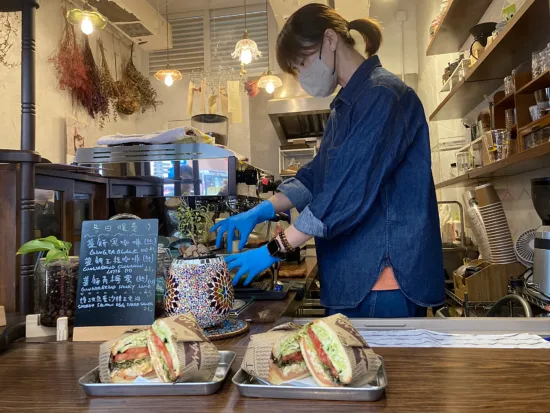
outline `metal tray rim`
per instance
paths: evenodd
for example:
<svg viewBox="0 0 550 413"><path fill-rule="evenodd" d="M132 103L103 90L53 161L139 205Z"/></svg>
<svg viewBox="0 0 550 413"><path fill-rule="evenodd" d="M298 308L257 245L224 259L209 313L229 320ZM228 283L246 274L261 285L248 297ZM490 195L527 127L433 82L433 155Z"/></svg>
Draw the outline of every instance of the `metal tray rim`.
<svg viewBox="0 0 550 413"><path fill-rule="evenodd" d="M232 378L233 385L234 383L242 396L249 397L258 397L296 399L337 400L345 400L351 395L360 396L351 399L355 401L378 401L383 395L387 386L387 377L383 358L380 356L382 363L378 372L378 377L382 378L380 386L362 387L302 387L279 385L268 385L243 383L236 380L237 377L244 374L249 375L241 367Z"/></svg>
<svg viewBox="0 0 550 413"><path fill-rule="evenodd" d="M219 351L221 357L228 356L227 368L223 377L216 381L184 383L152 383L148 384L118 383L103 383L99 382L91 383L82 382L85 378L100 368L98 366L89 371L79 378L78 383L87 395L93 397L113 396L136 397L140 395L123 395L122 393L101 395L97 394L92 394L91 390L119 388L124 389L143 389L147 390L158 389L166 389L169 387L173 387L179 391L187 389L204 387L206 391L200 394L207 395L213 394L218 391L221 386L226 379L236 358L236 353L233 351ZM147 392L146 396L154 396L152 392ZM183 393L176 393L175 395L186 395ZM192 395L199 395L197 392ZM166 394L157 394L163 396ZM214 391L209 391L209 389Z"/></svg>

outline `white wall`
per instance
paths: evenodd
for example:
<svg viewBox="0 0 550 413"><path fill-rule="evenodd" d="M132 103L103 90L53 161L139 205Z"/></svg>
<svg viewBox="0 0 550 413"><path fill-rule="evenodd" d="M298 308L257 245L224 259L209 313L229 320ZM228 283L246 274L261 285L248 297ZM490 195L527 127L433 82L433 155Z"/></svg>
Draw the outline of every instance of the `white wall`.
<svg viewBox="0 0 550 413"><path fill-rule="evenodd" d="M439 10L440 0L417 0L417 22L419 78L418 93L428 117L444 98L447 93L438 93L442 85L441 79L444 69L448 63L456 59L459 53L430 56L426 56L425 51L429 42L429 25ZM542 223L534 209L531 199L530 179L535 177L550 176L550 168L510 177L493 178L492 182L500 197L511 229L514 240L524 231L537 227ZM431 144L433 149L440 141L458 136L463 136L464 132L461 119L453 119L448 121L429 122ZM444 188L438 191L438 199L446 201L456 200L462 202L462 193L467 189L474 189L475 185L461 186ZM446 170L452 161L452 156L442 156L438 153L432 153L432 168L435 182L440 182L440 168ZM494 0L480 21L499 21L502 7L505 0ZM484 102L465 117L474 119L481 109L488 106ZM472 40L470 37L461 49L468 48Z"/></svg>
<svg viewBox="0 0 550 413"><path fill-rule="evenodd" d="M385 0L372 0L370 5L369 16L379 21L382 25L383 41L378 54L381 60L382 64L386 69L399 76L403 73L403 62L405 71L405 79L408 84L416 89L416 75L418 71L417 30L417 14L415 2L408 0L389 1ZM406 11L406 20L401 28L401 22L397 20L397 11Z"/></svg>
<svg viewBox="0 0 550 413"><path fill-rule="evenodd" d="M104 129L100 130L98 121L94 121L85 110L73 107L70 96L65 92L59 90L57 80L52 65L48 63L48 58L54 54L62 34L64 22L59 1L41 1L40 7L36 13L36 115L37 119L36 150L44 157L54 162L65 162L65 117L75 118L84 123L89 124L89 138L85 145L93 147L100 136L116 132L127 133L135 133L135 116L120 116L117 122L108 123ZM0 128L2 135L0 147L8 149L20 149L21 108L21 70L20 65L11 69L0 66ZM113 36L105 30L91 34L91 47L97 62L99 62L99 50L96 44L96 40L100 35L108 51L107 56L114 77ZM143 66L147 64L147 54L137 49L134 53L134 63L139 70L143 71ZM20 62L20 28L9 58ZM116 39L114 47L118 55L117 59L120 64L121 55L129 55L129 48ZM76 30L79 40L83 42L83 35L80 30Z"/></svg>

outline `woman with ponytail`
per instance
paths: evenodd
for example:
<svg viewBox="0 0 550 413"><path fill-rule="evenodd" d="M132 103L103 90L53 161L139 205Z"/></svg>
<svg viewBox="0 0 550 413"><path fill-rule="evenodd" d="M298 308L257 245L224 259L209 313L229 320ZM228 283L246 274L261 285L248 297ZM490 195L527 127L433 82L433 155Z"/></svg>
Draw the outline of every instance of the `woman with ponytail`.
<svg viewBox="0 0 550 413"><path fill-rule="evenodd" d="M229 247L236 229L240 231L242 247L255 225L295 206L301 213L293 225L264 247L230 256L226 259L230 269L239 268L234 283L247 274L245 284L249 283L256 275L283 258L286 252L315 237L321 285L321 302L330 314L341 312L351 317L412 317L425 316L427 307L437 306L444 301L444 275L437 205L431 170L431 159L428 129L422 105L414 91L385 69L376 55L382 40L381 27L371 19L359 19L348 22L333 9L313 2L296 11L286 22L277 39L277 60L282 70L295 76L305 91L315 97L331 96L341 86L330 106L331 113L327 123L319 152L312 162L302 167L296 177L283 182L275 196L249 211L225 220L212 229L218 229L218 241L227 231ZM351 31L358 31L365 40L365 56L356 50Z"/></svg>

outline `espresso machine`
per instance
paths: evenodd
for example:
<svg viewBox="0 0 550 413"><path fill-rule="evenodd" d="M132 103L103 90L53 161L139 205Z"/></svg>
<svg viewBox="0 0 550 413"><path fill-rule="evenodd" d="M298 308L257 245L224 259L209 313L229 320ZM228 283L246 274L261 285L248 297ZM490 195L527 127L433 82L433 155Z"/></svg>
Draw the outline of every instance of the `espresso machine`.
<svg viewBox="0 0 550 413"><path fill-rule="evenodd" d="M536 230L534 245L534 257L532 283L530 290L541 299L546 301L550 301L550 177L545 178L531 179L531 194L534 207L542 221L542 225Z"/></svg>

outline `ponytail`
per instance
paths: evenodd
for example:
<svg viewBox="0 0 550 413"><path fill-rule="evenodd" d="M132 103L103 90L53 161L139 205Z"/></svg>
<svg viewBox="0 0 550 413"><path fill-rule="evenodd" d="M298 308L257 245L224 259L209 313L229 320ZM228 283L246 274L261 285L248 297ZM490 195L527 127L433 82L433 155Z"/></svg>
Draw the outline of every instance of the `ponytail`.
<svg viewBox="0 0 550 413"><path fill-rule="evenodd" d="M370 19L358 19L350 22L348 26L349 30L355 30L359 32L362 36L366 44L365 52L369 57L374 54L376 54L380 46L382 39L382 34L381 29L379 23L374 20Z"/></svg>
<svg viewBox="0 0 550 413"><path fill-rule="evenodd" d="M373 19L359 19L348 22L332 8L320 3L309 3L296 11L288 18L278 36L276 52L277 60L280 67L284 72L298 75L294 67L304 58L318 51L324 35L327 29L334 30L347 46L355 47L355 40L350 34L350 30L357 30L365 40L366 46L365 52L369 57L377 52L382 40L380 25Z"/></svg>

